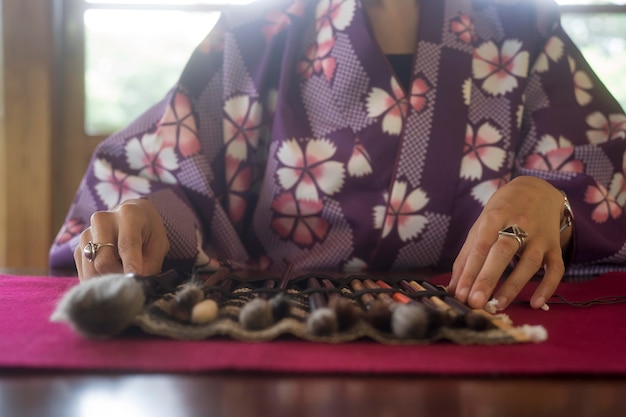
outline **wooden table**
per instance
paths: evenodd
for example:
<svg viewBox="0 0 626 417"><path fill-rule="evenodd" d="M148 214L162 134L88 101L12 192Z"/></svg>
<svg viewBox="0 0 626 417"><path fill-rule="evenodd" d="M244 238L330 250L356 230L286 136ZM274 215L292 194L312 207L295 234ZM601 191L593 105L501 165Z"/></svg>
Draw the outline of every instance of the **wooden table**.
<svg viewBox="0 0 626 417"><path fill-rule="evenodd" d="M287 416L392 417L401 416L424 417L492 417L543 416L618 417L626 415L626 377L612 378L600 375L593 377L548 377L536 378L488 377L459 377L343 376L339 375L311 376L241 373L187 374L150 374L23 371L0 369L0 416L23 417L63 417L86 416L126 417L249 416L272 417ZM2 274L47 274L43 271L0 270Z"/></svg>
<svg viewBox="0 0 626 417"><path fill-rule="evenodd" d="M339 416L380 417L413 416L512 417L569 416L618 417L626 414L626 380L602 378L555 378L537 379L515 378L442 378L258 375L237 374L219 375L192 375L68 374L25 372L2 373L0 380L0 415L20 417L40 416L44 417L103 416L111 417L174 416L178 417L197 416L272 416Z"/></svg>

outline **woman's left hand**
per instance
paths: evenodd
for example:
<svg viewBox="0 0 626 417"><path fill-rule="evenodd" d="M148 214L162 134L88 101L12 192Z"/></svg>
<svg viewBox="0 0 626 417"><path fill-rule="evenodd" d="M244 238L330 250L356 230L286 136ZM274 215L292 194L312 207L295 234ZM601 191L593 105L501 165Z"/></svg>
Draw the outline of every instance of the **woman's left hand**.
<svg viewBox="0 0 626 417"><path fill-rule="evenodd" d="M562 278L565 269L562 250L571 238L571 227L560 233L560 224L564 209L564 200L561 192L545 181L536 177L522 176L514 179L494 193L469 232L465 242L455 261L448 290L458 299L474 308L482 308L489 299L505 271L515 256L519 256L514 269L498 289L495 295L500 310L506 308L528 282L540 269L544 267L544 277L531 298L531 307L540 309L554 292ZM517 225L528 234L521 248L517 238L506 236L500 236L498 232L512 225Z"/></svg>

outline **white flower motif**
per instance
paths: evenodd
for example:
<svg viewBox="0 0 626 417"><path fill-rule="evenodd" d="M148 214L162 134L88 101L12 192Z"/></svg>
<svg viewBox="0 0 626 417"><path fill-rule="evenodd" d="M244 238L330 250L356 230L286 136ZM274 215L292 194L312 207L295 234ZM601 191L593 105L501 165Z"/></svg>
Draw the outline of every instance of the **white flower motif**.
<svg viewBox="0 0 626 417"><path fill-rule="evenodd" d="M353 257L348 261L344 264L343 271L346 272L363 272L367 270L367 263L363 260L359 258Z"/></svg>
<svg viewBox="0 0 626 417"><path fill-rule="evenodd" d="M382 89L374 87L370 92L367 99L367 107L368 117L373 118L384 115L382 126L383 131L392 135L399 135L402 131L404 119L406 117L409 106L409 103L404 92L394 77L391 77L391 85L392 95Z"/></svg>
<svg viewBox="0 0 626 417"><path fill-rule="evenodd" d="M95 189L102 202L103 202L109 210L125 200L142 197L150 192L150 183L146 178L130 175L122 171L113 169L110 163L104 159L98 159L94 162L93 169L94 175L100 182L95 185Z"/></svg>
<svg viewBox="0 0 626 417"><path fill-rule="evenodd" d="M322 0L317 4L317 8L315 11L315 15L317 18L317 28L318 32L328 30L343 30L349 26L352 21L356 7L356 2L353 0Z"/></svg>
<svg viewBox="0 0 626 417"><path fill-rule="evenodd" d="M196 154L200 152L200 143L198 139L195 118L192 109L190 99L184 93L176 92L175 96L159 124L157 134L163 138L163 147L173 147L185 158Z"/></svg>
<svg viewBox="0 0 626 417"><path fill-rule="evenodd" d="M463 82L462 89L463 101L466 106L470 106L471 102L472 83L472 79L468 78Z"/></svg>
<svg viewBox="0 0 626 417"><path fill-rule="evenodd" d="M516 125L518 129L521 128L521 124L522 125L525 108L524 104L519 104L518 107L516 114ZM523 95L522 99L522 103L526 102L525 101L525 97Z"/></svg>
<svg viewBox="0 0 626 417"><path fill-rule="evenodd" d="M566 138L561 136L557 139L550 135L543 135L537 144L534 151L542 154L546 154L552 151L561 148L568 148L572 147L571 141Z"/></svg>
<svg viewBox="0 0 626 417"><path fill-rule="evenodd" d="M594 185L588 186L585 192L584 201L589 204L595 205L591 217L593 221L600 224L604 223L610 219L617 219L622 215L623 210L617 202L614 195L601 184L597 183ZM618 191L623 185L618 183L624 180L622 179L614 177L612 180L611 188L613 188L613 192Z"/></svg>
<svg viewBox="0 0 626 417"><path fill-rule="evenodd" d="M144 134L141 139L133 138L126 144L125 149L126 159L131 169L138 170L140 176L153 180L165 183L173 184L177 182L176 178L171 172L179 168L177 157L172 146L166 146L162 137L157 134Z"/></svg>
<svg viewBox="0 0 626 417"><path fill-rule="evenodd" d="M372 173L371 158L366 150L361 143L357 141L355 145L351 156L348 162L347 167L348 174L352 177L361 177Z"/></svg>
<svg viewBox="0 0 626 417"><path fill-rule="evenodd" d="M517 78L524 78L528 75L529 55L528 51L522 51L522 42L518 40L507 40L502 45L500 50L493 41L485 42L475 50L472 65L473 77L480 80L484 79L481 87L487 92L493 95L503 95L512 91L518 86L518 82Z"/></svg>
<svg viewBox="0 0 626 417"><path fill-rule="evenodd" d="M507 183L507 177L484 181L473 187L471 193L472 197L484 207L493 194L501 187Z"/></svg>
<svg viewBox="0 0 626 417"><path fill-rule="evenodd" d="M531 169L538 170L572 172L582 173L584 169L583 163L579 160L573 159L574 155L574 148L568 139L562 136L557 139L550 135L543 135L535 148L535 152L527 157L524 163L524 167Z"/></svg>
<svg viewBox="0 0 626 417"><path fill-rule="evenodd" d="M415 238L421 233L428 222L428 220L425 216L418 214L426 205L429 199L425 192L419 188L413 190L407 195L408 184L403 181L395 181L392 191L391 198L387 201L387 195L384 197L388 204L374 207L373 212L374 228L378 229L382 229L382 237L386 238L395 227L401 240L405 242Z"/></svg>
<svg viewBox="0 0 626 417"><path fill-rule="evenodd" d="M251 97L246 95L240 95L227 100L224 106L225 117L223 121L224 137L224 142L227 148L226 154L240 161L247 159L249 147L256 149L258 145L262 114L262 105Z"/></svg>
<svg viewBox="0 0 626 417"><path fill-rule="evenodd" d="M615 173L612 179L608 190L610 195L614 196L615 201L619 206L623 208L626 203L626 181L623 173Z"/></svg>
<svg viewBox="0 0 626 417"><path fill-rule="evenodd" d="M319 191L327 195L335 194L342 188L345 176L345 170L342 163L330 160L336 154L336 146L327 139L310 139L306 141L306 149L304 153L300 143L295 139L283 142L277 153L278 160L285 166L277 170L278 179L282 187L287 190L295 186L295 195L297 200L319 200Z"/></svg>
<svg viewBox="0 0 626 417"><path fill-rule="evenodd" d="M592 95L587 91L593 89L593 84L591 80L588 75L584 71L576 69L576 62L572 57L568 57L568 61L570 68L570 70L573 76L575 96L577 101L579 105L583 106L589 104L592 100Z"/></svg>
<svg viewBox="0 0 626 417"><path fill-rule="evenodd" d="M607 117L599 111L596 111L588 116L586 119L587 124L594 129L592 129L587 131L587 138L590 143L594 144L598 144L617 139L626 139L626 115L622 114L611 114Z"/></svg>
<svg viewBox="0 0 626 417"><path fill-rule="evenodd" d="M331 57L330 53L335 44L334 38L322 44L313 43L305 52L304 58L297 64L297 71L301 76L305 80L310 78L314 75L318 75L323 74L328 82L332 81L337 65L335 58Z"/></svg>
<svg viewBox="0 0 626 417"><path fill-rule="evenodd" d="M483 174L483 165L494 171L498 171L502 166L506 157L506 151L497 145L501 140L502 136L499 130L487 122L481 125L476 132L470 123L467 126L464 153L462 160L460 174L462 178L473 180L482 178Z"/></svg>
<svg viewBox="0 0 626 417"><path fill-rule="evenodd" d="M564 43L559 37L553 36L546 41L546 44L543 51L539 55L537 59L533 70L541 74L549 70L550 61L557 63L562 57L564 52Z"/></svg>
<svg viewBox="0 0 626 417"><path fill-rule="evenodd" d="M275 216L271 224L274 231L280 236L285 239L290 240L301 246L309 247L315 243L324 240L327 235L330 228L328 221L324 219L321 215L324 203L320 200L295 200L292 193L287 192L278 196L272 204L272 208L275 212Z"/></svg>

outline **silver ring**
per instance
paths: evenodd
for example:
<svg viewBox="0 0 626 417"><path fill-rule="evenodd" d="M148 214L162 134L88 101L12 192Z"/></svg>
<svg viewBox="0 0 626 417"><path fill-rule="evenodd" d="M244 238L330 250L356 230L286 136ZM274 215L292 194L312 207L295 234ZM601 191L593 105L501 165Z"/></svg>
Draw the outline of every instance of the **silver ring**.
<svg viewBox="0 0 626 417"><path fill-rule="evenodd" d="M83 255L89 262L93 262L96 256L97 252L101 247L108 246L113 247L115 250L117 246L112 243L94 243L90 240L83 249Z"/></svg>
<svg viewBox="0 0 626 417"><path fill-rule="evenodd" d="M517 254L521 253L523 249L525 244L525 239L529 236L521 227L514 223L513 225L506 227L498 232L498 236L502 236L516 239L519 245L518 251L516 252Z"/></svg>

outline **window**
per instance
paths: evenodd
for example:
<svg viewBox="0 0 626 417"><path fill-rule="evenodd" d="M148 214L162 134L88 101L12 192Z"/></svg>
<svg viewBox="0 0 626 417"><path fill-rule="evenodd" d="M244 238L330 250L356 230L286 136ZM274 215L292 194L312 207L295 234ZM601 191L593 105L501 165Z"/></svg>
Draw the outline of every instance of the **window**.
<svg viewBox="0 0 626 417"><path fill-rule="evenodd" d="M248 3L255 0L206 0L202 1L148 0L125 1L81 0L84 30L84 131L89 136L103 136L123 127L161 98L174 84L193 49L211 29L218 19L220 8L227 4ZM626 10L626 1L586 0L556 0L563 8L563 26L577 44L602 80L611 90L621 104L626 108Z"/></svg>
<svg viewBox="0 0 626 417"><path fill-rule="evenodd" d="M84 32L84 131L89 136L106 135L126 125L150 106L160 100L175 83L192 51L217 22L220 8L227 4L248 3L252 0L226 1L146 1L126 1L82 0Z"/></svg>
<svg viewBox="0 0 626 417"><path fill-rule="evenodd" d="M560 0L562 11L562 24L565 30L581 50L584 56L594 69L596 73L620 103L625 110L626 107L626 1Z"/></svg>

